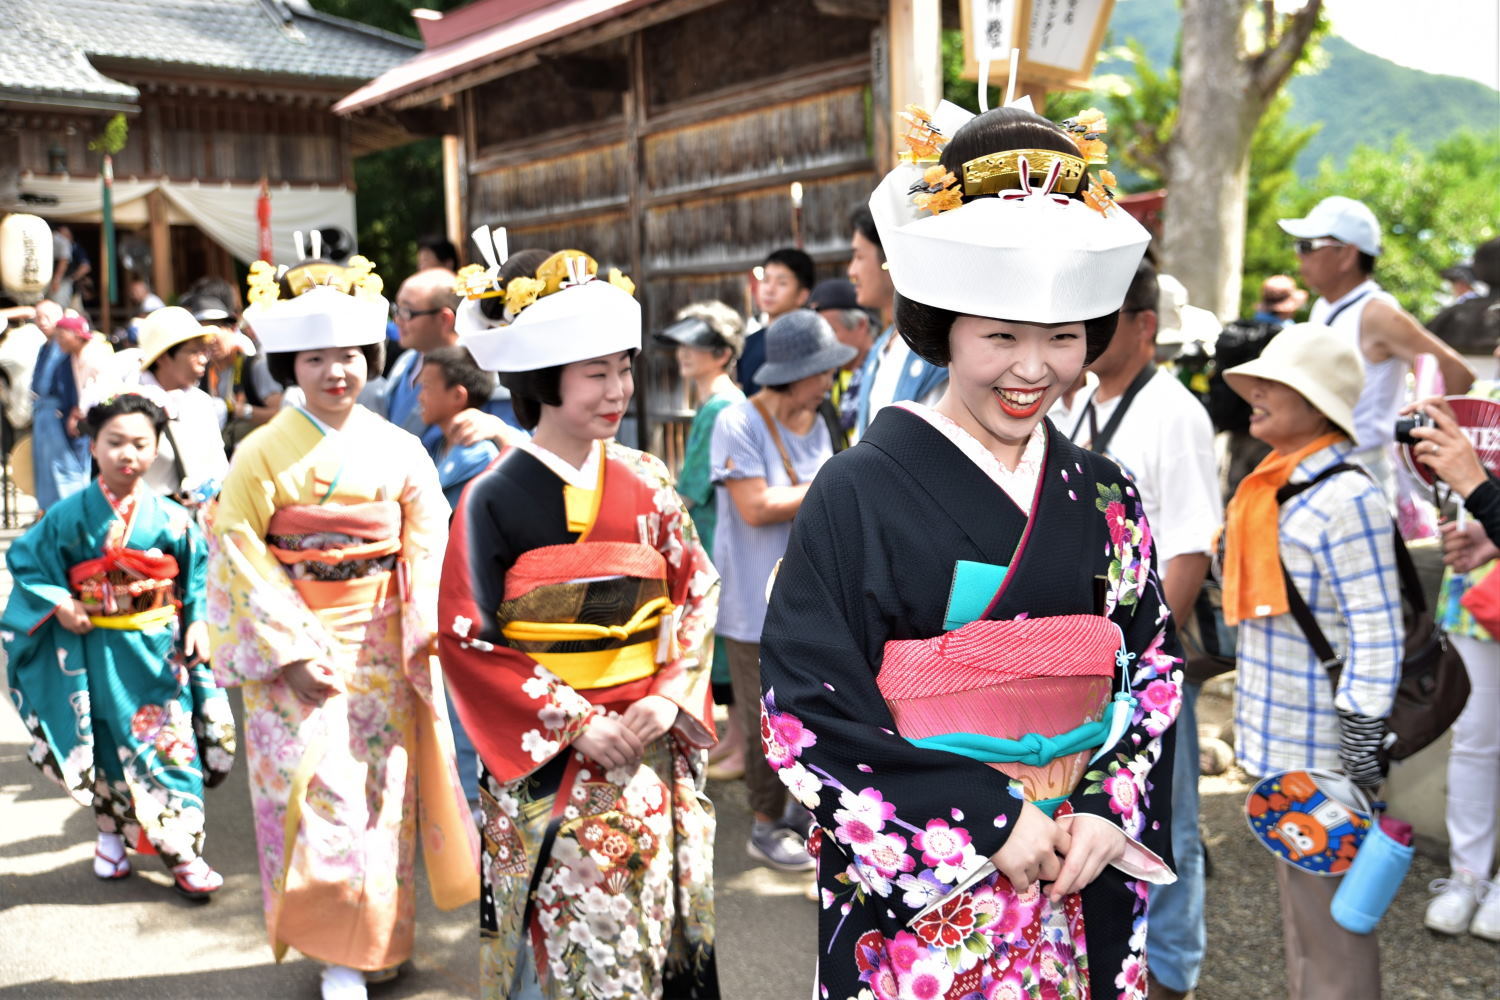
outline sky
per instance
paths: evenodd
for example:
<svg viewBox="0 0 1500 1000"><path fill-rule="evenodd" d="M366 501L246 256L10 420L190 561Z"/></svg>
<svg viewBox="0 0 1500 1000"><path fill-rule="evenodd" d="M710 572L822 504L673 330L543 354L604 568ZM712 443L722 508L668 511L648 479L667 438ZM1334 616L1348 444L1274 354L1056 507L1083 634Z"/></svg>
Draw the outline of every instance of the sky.
<svg viewBox="0 0 1500 1000"><path fill-rule="evenodd" d="M1474 79L1500 91L1500 4L1493 0L1350 0L1324 0L1334 33L1360 48L1402 65L1430 72ZM1280 6L1301 6L1297 2Z"/></svg>

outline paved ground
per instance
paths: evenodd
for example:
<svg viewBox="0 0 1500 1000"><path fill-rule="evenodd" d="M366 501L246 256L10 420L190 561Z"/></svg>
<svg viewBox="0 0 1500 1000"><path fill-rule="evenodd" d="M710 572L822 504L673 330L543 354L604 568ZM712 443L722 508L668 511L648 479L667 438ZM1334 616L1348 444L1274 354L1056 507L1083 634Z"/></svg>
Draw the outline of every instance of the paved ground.
<svg viewBox="0 0 1500 1000"><path fill-rule="evenodd" d="M209 796L208 857L226 877L226 888L206 906L190 905L171 892L169 876L148 858L132 877L117 883L101 883L90 874L93 828L90 815L44 781L25 758L27 738L14 712L0 708L0 997L170 1000L178 998L315 998L318 968L299 956L275 966L265 943L243 768ZM803 898L804 879L751 866L742 849L749 824L742 783L710 786L720 812L717 871L721 979L726 1000L803 1000L809 995L816 935L814 904ZM1242 816L1245 782L1234 774L1203 780L1203 820L1215 870L1208 885L1209 953L1198 995L1203 1000L1261 1000L1286 996L1272 858L1252 841ZM1500 948L1472 938L1451 939L1432 935L1420 926L1428 881L1445 873L1436 861L1420 857L1381 929L1386 997L1398 1000L1491 1000L1500 996ZM395 983L371 989L376 1000L475 996L477 915L468 910L441 914L424 895L419 905L419 939L412 968ZM1199 711L1209 727L1225 719L1228 700L1206 692ZM0 597L9 583L0 575Z"/></svg>

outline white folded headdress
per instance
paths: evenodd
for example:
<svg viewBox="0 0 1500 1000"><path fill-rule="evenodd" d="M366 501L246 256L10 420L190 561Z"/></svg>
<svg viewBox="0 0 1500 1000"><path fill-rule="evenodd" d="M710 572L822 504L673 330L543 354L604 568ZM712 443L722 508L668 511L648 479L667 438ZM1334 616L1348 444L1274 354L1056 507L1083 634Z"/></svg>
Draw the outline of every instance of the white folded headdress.
<svg viewBox="0 0 1500 1000"><path fill-rule="evenodd" d="M894 286L903 297L957 313L1036 323L1076 322L1104 316L1119 309L1151 236L1143 226L1114 203L1107 190L1094 181L1083 201L1056 192L1075 189L1084 178L1083 158L1025 149L1008 158L1003 150L970 162L988 161L990 178L1006 177L1000 193L958 204L957 190L981 183L979 169L970 169L962 179L933 170L931 156L898 164L877 187L869 202ZM928 154L975 116L945 101L931 118L918 113L915 124L928 129Z"/></svg>
<svg viewBox="0 0 1500 1000"><path fill-rule="evenodd" d="M355 254L345 266L319 260L309 261L291 269L277 270L263 260L251 265L248 280L250 305L243 314L268 354L335 348L359 347L384 341L390 305L381 293L384 285L368 259ZM283 278L293 294L291 298L280 298L280 286Z"/></svg>
<svg viewBox="0 0 1500 1000"><path fill-rule="evenodd" d="M634 284L617 270L611 270L607 278L599 278L597 262L581 251L565 250L552 255L538 267L536 277L516 276L500 286L497 277L486 278L482 270L468 280L461 270L458 290L466 295L456 327L460 340L481 368L497 372L523 372L553 367L641 348L643 320L640 304L633 296ZM506 320L495 326L479 311L479 298L504 295Z"/></svg>

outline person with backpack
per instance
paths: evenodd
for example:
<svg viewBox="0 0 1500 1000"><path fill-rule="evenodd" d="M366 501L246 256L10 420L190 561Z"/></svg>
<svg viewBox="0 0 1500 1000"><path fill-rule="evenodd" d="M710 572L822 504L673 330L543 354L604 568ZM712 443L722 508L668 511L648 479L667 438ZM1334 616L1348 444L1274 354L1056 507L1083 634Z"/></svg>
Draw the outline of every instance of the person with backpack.
<svg viewBox="0 0 1500 1000"><path fill-rule="evenodd" d="M1376 789L1385 778L1381 751L1401 672L1404 636L1395 537L1385 495L1375 481L1359 468L1342 468L1355 450L1355 408L1364 387L1364 369L1353 341L1328 326L1299 323L1272 340L1257 359L1224 370L1225 382L1251 405L1249 432L1273 449L1240 484L1227 508L1223 555L1223 611L1228 624L1238 624L1235 718L1239 764L1253 777L1305 769L1341 770L1362 789ZM1369 1000L1380 997L1378 937L1351 933L1333 921L1329 906L1342 878L1317 876L1287 864L1277 864L1288 975L1287 996L1295 1000ZM1291 609L1297 594L1306 600L1312 619L1343 660L1336 684Z"/></svg>

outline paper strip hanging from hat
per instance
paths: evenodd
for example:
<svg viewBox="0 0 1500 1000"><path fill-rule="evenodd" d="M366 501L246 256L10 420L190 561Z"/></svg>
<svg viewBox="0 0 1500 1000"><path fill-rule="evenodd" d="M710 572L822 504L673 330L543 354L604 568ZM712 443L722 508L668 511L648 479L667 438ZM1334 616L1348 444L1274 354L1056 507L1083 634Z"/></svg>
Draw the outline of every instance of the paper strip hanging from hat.
<svg viewBox="0 0 1500 1000"><path fill-rule="evenodd" d="M928 155L916 147L881 182L869 201L894 287L905 298L958 313L1034 323L1078 322L1107 315L1119 309L1150 239L1149 233L1094 183L1085 202L1056 193L1063 174L1077 169L1072 160L1094 161L1096 136L1088 130L1097 119L1071 121L1063 126L1071 133L1083 129L1080 158L1048 151L1021 150L1009 170L1017 186L994 197L980 197L959 205L955 187L963 187L963 179L932 174L934 157L947 139L976 116L944 100L933 115L917 112L907 117L919 143L926 138ZM937 214L928 214L912 197L921 197ZM1029 100L1006 105L1031 111ZM998 159L992 172L999 179Z"/></svg>
<svg viewBox="0 0 1500 1000"><path fill-rule="evenodd" d="M322 260L310 260L284 271L260 260L251 265L248 280L250 306L245 310L244 319L252 327L267 354L338 348L358 347L384 342L390 303L382 296L383 282L374 272L374 264L361 255L354 255L345 266ZM292 292L292 298L280 298L282 280ZM301 233L297 233L297 244L302 247Z"/></svg>
<svg viewBox="0 0 1500 1000"><path fill-rule="evenodd" d="M633 297L634 283L617 270L611 270L606 280L598 279L598 264L588 255L572 249L556 253L538 266L536 278L517 276L505 285L506 314L515 317L504 325L459 330L460 341L483 369L498 372L524 372L557 366L641 348L642 318L640 303Z"/></svg>

